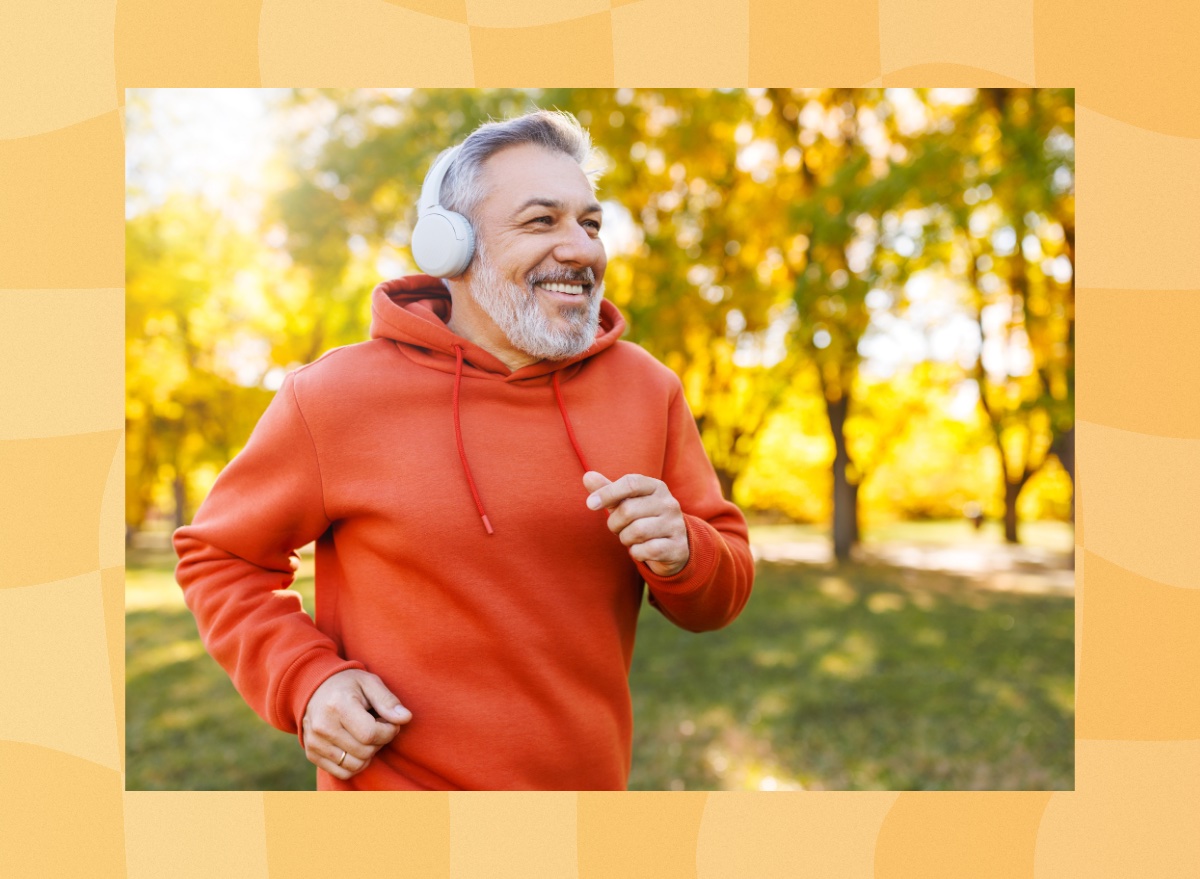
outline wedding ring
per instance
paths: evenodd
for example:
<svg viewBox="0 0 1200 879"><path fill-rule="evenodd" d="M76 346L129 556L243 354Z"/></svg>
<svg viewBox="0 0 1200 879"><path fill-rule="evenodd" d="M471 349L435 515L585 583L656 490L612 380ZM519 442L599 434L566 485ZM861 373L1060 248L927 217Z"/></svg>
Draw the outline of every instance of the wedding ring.
<svg viewBox="0 0 1200 879"><path fill-rule="evenodd" d="M347 754L346 750L342 750L341 758L336 762L339 767L342 766Z"/></svg>

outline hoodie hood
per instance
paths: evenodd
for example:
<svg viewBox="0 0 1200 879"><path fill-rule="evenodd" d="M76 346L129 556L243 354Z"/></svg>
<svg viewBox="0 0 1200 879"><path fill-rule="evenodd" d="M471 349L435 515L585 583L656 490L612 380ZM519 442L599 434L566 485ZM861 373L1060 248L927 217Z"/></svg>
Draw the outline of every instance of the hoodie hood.
<svg viewBox="0 0 1200 879"><path fill-rule="evenodd" d="M452 307L451 295L441 280L427 275L414 275L379 283L372 293L371 339L384 338L395 341L406 356L420 364L443 372L454 373L457 368L457 348L462 351L464 376L510 381L532 378L556 372L601 352L615 344L624 332L627 324L618 309L607 299L601 303L598 331L594 342L586 352L565 360L542 360L514 371L487 350L455 334L447 326Z"/></svg>

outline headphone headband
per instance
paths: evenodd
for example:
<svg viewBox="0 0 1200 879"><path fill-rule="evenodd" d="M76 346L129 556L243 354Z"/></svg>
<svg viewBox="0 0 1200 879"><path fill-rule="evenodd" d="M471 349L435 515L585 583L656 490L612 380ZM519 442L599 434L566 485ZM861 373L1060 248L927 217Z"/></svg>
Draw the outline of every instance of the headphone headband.
<svg viewBox="0 0 1200 879"><path fill-rule="evenodd" d="M423 216L433 209L440 206L440 192L443 181L461 146L456 146L444 152L437 160L427 175L423 185L418 205L418 217Z"/></svg>

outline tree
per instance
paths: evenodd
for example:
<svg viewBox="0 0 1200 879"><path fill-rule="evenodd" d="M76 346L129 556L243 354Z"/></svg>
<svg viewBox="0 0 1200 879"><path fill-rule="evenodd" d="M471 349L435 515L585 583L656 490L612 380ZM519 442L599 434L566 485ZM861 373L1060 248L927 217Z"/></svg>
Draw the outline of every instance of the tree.
<svg viewBox="0 0 1200 879"><path fill-rule="evenodd" d="M979 99L948 115L951 125L935 147L950 159L940 180L940 193L948 210L941 217L950 227L940 229L942 259L963 264L982 344L973 372L979 388L979 398L1000 457L1003 482L1005 540L1019 542L1017 503L1023 489L1055 449L1073 480L1074 367L1074 310L1073 95L1070 90L984 89Z"/></svg>
<svg viewBox="0 0 1200 879"><path fill-rule="evenodd" d="M784 170L776 184L785 215L779 225L783 246L780 273L790 283L792 300L802 321L794 340L817 370L835 452L833 462L833 538L835 558L845 561L860 538L858 492L868 472L866 460L855 460L846 435L861 358L859 344L870 322L869 293L890 291L891 299L899 299L910 265L907 254L898 252L886 219L907 211L916 212L925 204L916 184L927 176L936 158L922 150L916 138L905 134L895 122L895 113L883 90L770 90L774 125L770 135L783 159Z"/></svg>
<svg viewBox="0 0 1200 879"><path fill-rule="evenodd" d="M873 335L887 322L918 323L906 297L914 278L936 272L940 297L957 284L987 346L970 368L1003 466L1015 536L1015 499L1053 446L1069 469L1073 414L1073 212L1068 176L1073 163L1069 92L994 90L954 103L922 90L557 89L553 90L296 90L278 112L287 130L281 177L257 234L239 230L199 202L152 206L130 222L128 331L131 519L156 500L150 486L169 485L180 518L203 485L194 472L219 466L237 449L285 370L367 336L370 288L381 278L412 271L407 249L422 178L436 154L484 121L542 107L570 110L590 129L606 169L599 185L612 257L605 292L630 317L630 335L678 373L725 494L737 496L762 434L784 407L792 421L818 400L827 429L834 549L844 560L859 540L861 489L866 480L897 452L915 455L906 416L931 425L945 422L913 395L937 395L958 383L950 366L870 381L861 370ZM1029 370L997 371L996 350L1028 354ZM946 488L937 500L893 504L896 509L945 509ZM959 426L943 437L946 448L969 445ZM806 429L807 473L820 445ZM222 410L240 413L221 424Z"/></svg>
<svg viewBox="0 0 1200 879"><path fill-rule="evenodd" d="M254 244L196 200L177 198L131 219L126 226L126 507L127 535L140 528L163 486L168 486L176 528L190 519L194 497L188 478L206 463L218 468L232 457L265 407L270 395L257 386L266 367L263 346L256 346L254 291L258 288L245 266L254 265ZM265 366L258 370L246 359L258 353Z"/></svg>

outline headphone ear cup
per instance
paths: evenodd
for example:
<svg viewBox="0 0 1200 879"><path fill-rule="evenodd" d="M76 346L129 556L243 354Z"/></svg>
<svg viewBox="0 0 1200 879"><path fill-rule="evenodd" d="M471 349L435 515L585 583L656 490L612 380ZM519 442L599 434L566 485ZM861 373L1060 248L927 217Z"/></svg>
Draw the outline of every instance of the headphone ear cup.
<svg viewBox="0 0 1200 879"><path fill-rule="evenodd" d="M470 262L474 249L474 234L470 222L461 214L436 207L420 217L413 232L411 246L414 259L421 271L434 277L451 278L463 274Z"/></svg>

